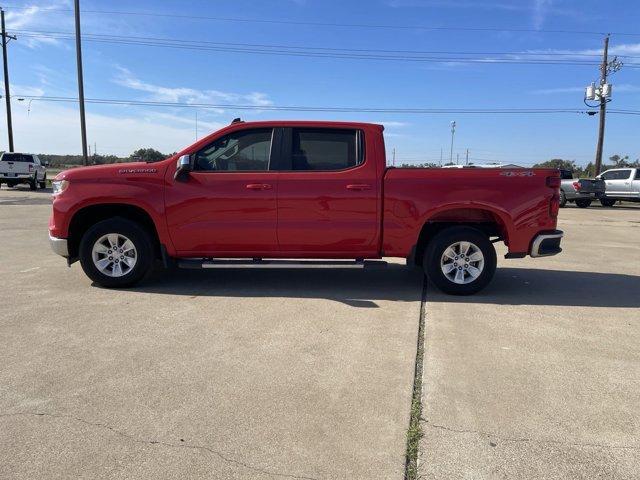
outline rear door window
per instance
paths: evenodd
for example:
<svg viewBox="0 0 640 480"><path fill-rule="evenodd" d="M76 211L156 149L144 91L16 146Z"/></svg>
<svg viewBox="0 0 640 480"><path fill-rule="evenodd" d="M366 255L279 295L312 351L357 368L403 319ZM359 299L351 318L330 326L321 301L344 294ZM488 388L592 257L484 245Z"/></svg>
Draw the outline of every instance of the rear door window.
<svg viewBox="0 0 640 480"><path fill-rule="evenodd" d="M285 169L297 171L334 171L348 169L359 165L364 162L362 143L362 134L359 130L347 129L301 128L292 128L291 133L291 154Z"/></svg>
<svg viewBox="0 0 640 480"><path fill-rule="evenodd" d="M625 169L623 170L617 170L605 172L601 177L605 180L625 180L629 178L631 173L631 169Z"/></svg>

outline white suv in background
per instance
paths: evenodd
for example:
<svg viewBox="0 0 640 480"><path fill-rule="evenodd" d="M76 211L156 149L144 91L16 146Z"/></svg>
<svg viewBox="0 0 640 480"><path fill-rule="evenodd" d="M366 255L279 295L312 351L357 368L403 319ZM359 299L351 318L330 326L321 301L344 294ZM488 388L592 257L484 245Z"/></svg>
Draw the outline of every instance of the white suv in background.
<svg viewBox="0 0 640 480"><path fill-rule="evenodd" d="M35 190L39 187L46 188L46 168L47 164L43 164L40 160L37 155L21 153L5 152L0 157L0 185L5 182L9 187L13 187L21 183L26 183L30 185L31 190Z"/></svg>

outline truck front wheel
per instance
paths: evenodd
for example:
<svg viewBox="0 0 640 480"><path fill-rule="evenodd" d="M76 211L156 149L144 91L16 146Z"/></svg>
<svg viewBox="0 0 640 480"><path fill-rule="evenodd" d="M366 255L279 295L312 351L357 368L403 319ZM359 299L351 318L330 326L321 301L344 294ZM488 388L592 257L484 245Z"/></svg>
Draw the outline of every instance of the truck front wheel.
<svg viewBox="0 0 640 480"><path fill-rule="evenodd" d="M476 293L482 289L491 281L496 269L496 253L494 247L485 234L474 228L461 226L448 228L438 233L428 244L423 261L424 270L429 280L445 293L456 295L468 295Z"/></svg>
<svg viewBox="0 0 640 480"><path fill-rule="evenodd" d="M79 249L79 256L82 267L87 276L97 284L109 288L121 288L131 286L142 280L151 269L153 258L153 247L149 234L137 224L126 219L118 217L102 221L89 228L82 238Z"/></svg>

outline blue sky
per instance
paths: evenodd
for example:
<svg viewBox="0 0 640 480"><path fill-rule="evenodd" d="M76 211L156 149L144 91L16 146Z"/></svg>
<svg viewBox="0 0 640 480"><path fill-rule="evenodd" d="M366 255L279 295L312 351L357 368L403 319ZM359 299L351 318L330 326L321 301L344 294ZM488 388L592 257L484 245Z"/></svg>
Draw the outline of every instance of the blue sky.
<svg viewBox="0 0 640 480"><path fill-rule="evenodd" d="M611 52L639 58L626 60L640 64L640 7L635 0L608 2L585 0L459 0L387 0L351 1L315 0L119 1L82 1L84 34L152 37L230 43L349 49L466 52L480 52L485 60L497 52L537 52L536 59L592 60L581 55L598 53L602 45L602 35L549 33L553 30L639 32L638 36L612 35ZM465 63L454 61L427 62L255 54L226 51L203 51L84 41L83 46L86 97L95 98L142 100L189 103L334 107L429 108L584 108L582 89L599 75L596 66ZM528 164L554 157L573 159L584 165L594 157L598 117L573 114L536 115L286 112L101 105L87 105L89 142L101 152L125 156L136 148L150 146L170 153L194 141L196 110L200 137L240 116L244 119L330 119L372 121L386 125L388 154L395 147L398 162L439 161L441 148L449 158L450 120L458 122L454 153L463 158L467 147L476 164L488 160ZM10 71L13 97L21 95L76 96L75 52L72 40L32 37L28 32L73 32L72 1L64 0L25 2L14 0L6 5L8 29L17 32L18 41L10 43ZM30 104L13 99L16 149L46 153L80 153L77 105L35 100ZM640 116L611 115L607 119L606 156L617 153L640 157ZM613 76L614 98L610 108L640 110L640 68L624 68ZM427 30L410 26L504 28L519 32ZM300 25L294 22L402 26L406 28L378 28ZM89 10L178 14L184 17L90 13ZM220 21L201 17L286 21L291 23ZM6 149L6 123L2 114L0 148Z"/></svg>

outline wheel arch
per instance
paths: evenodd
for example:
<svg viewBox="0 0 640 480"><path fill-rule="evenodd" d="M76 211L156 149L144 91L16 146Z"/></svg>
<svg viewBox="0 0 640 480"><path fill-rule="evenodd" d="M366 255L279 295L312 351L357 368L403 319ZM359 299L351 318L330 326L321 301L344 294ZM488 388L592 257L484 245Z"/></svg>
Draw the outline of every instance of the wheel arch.
<svg viewBox="0 0 640 480"><path fill-rule="evenodd" d="M86 231L92 226L101 221L117 217L126 219L137 223L149 233L154 246L154 257L160 258L160 243L158 231L154 221L150 214L141 207L124 203L111 203L109 204L95 204L84 207L75 212L69 224L68 237L69 259L74 260L78 258L80 242Z"/></svg>
<svg viewBox="0 0 640 480"><path fill-rule="evenodd" d="M427 218L424 222L418 236L412 260L415 265L422 265L424 254L431 239L441 231L451 227L465 226L477 229L488 237L496 237L504 241L508 246L510 222L505 218L504 213L484 206L459 206L440 210Z"/></svg>

